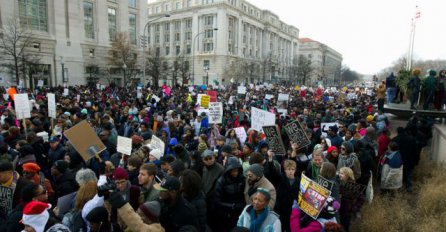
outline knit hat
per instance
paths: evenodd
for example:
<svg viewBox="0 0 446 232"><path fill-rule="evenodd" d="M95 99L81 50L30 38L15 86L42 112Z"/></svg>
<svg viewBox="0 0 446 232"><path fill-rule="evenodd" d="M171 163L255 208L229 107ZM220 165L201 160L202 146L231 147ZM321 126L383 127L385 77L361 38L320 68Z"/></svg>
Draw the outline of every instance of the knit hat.
<svg viewBox="0 0 446 232"><path fill-rule="evenodd" d="M214 152L210 150L206 149L202 154L202 158L204 158L214 155Z"/></svg>
<svg viewBox="0 0 446 232"><path fill-rule="evenodd" d="M197 150L202 154L204 151L208 149L207 144L205 143L199 143L198 148Z"/></svg>
<svg viewBox="0 0 446 232"><path fill-rule="evenodd" d="M248 171L252 172L255 176L259 177L263 177L264 173L264 167L259 164L254 164L249 167Z"/></svg>
<svg viewBox="0 0 446 232"><path fill-rule="evenodd" d="M35 163L24 163L22 167L24 172L28 172L37 173L41 170L40 166Z"/></svg>
<svg viewBox="0 0 446 232"><path fill-rule="evenodd" d="M177 175L181 174L185 169L185 167L184 163L180 160L176 160L172 162L171 161L170 165L174 173Z"/></svg>
<svg viewBox="0 0 446 232"><path fill-rule="evenodd" d="M120 167L116 168L116 169L113 174L113 180L119 180L123 179L128 180L129 178L129 176L127 172L124 168Z"/></svg>
<svg viewBox="0 0 446 232"><path fill-rule="evenodd" d="M144 138L141 138L143 137L137 135L133 135L131 138L132 140L132 144L140 144L140 143L144 142Z"/></svg>
<svg viewBox="0 0 446 232"><path fill-rule="evenodd" d="M374 119L373 115L368 115L367 117L367 121L370 122L372 122Z"/></svg>
<svg viewBox="0 0 446 232"><path fill-rule="evenodd" d="M49 218L49 214L47 210L51 208L51 204L35 201L31 201L25 206L23 210L22 223L31 227L37 232L44 232L44 229Z"/></svg>
<svg viewBox="0 0 446 232"><path fill-rule="evenodd" d="M160 210L160 205L158 201L150 201L140 205L139 209L144 213L144 215L152 221L158 222L157 221L160 214L161 208Z"/></svg>
<svg viewBox="0 0 446 232"><path fill-rule="evenodd" d="M65 173L65 171L66 171L68 167L68 163L66 161L62 160L59 160L55 162L53 166L61 173Z"/></svg>
<svg viewBox="0 0 446 232"><path fill-rule="evenodd" d="M337 147L333 146L331 146L327 149L327 153L331 154L331 152L336 150L337 151L338 150Z"/></svg>
<svg viewBox="0 0 446 232"><path fill-rule="evenodd" d="M81 110L81 114L88 114L88 110L84 108L84 109Z"/></svg>
<svg viewBox="0 0 446 232"><path fill-rule="evenodd" d="M222 148L221 151L226 153L231 154L232 152L232 147L229 145L225 144Z"/></svg>
<svg viewBox="0 0 446 232"><path fill-rule="evenodd" d="M86 220L90 222L97 223L104 222L108 222L108 218L109 216L108 212L105 207L101 206L95 208L88 213L86 217Z"/></svg>
<svg viewBox="0 0 446 232"><path fill-rule="evenodd" d="M153 156L157 159L159 160L161 157L161 151L158 149L154 149L152 150L151 150L149 154Z"/></svg>

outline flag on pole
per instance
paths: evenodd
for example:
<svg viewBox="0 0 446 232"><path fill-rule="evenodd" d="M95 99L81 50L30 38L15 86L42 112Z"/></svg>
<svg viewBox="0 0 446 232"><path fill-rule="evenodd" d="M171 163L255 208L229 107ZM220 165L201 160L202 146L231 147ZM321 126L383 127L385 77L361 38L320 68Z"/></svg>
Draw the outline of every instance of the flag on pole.
<svg viewBox="0 0 446 232"><path fill-rule="evenodd" d="M419 10L418 6L416 6L415 19L419 19L421 16L420 10Z"/></svg>

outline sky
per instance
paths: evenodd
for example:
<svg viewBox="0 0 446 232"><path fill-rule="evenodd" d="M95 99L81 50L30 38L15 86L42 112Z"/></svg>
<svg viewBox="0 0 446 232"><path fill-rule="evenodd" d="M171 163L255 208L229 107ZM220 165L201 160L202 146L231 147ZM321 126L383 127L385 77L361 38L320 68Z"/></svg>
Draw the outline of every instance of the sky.
<svg viewBox="0 0 446 232"><path fill-rule="evenodd" d="M343 64L360 73L372 75L391 65L395 61L408 52L410 38L411 20L415 15L415 9L418 4L421 15L416 24L414 50L414 58L426 60L433 59L446 59L446 0L328 0L248 0L253 4L262 9L268 9L277 15L284 22L300 29L300 38L307 37L325 44L339 52L343 55Z"/></svg>

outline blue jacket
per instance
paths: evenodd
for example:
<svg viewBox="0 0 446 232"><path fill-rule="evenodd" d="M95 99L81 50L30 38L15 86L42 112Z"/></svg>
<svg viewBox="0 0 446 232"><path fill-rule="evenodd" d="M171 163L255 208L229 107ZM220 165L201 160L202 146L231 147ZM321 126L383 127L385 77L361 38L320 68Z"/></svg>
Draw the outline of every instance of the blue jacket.
<svg viewBox="0 0 446 232"><path fill-rule="evenodd" d="M402 157L400 152L398 151L394 151L394 152L386 154L385 158L385 162L383 163L387 164L392 168L400 168L403 163Z"/></svg>

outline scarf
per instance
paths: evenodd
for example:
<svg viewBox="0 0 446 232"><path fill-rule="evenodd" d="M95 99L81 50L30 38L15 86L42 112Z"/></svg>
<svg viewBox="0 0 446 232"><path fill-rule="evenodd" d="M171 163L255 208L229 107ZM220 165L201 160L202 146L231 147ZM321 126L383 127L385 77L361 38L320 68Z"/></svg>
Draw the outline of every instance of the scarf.
<svg viewBox="0 0 446 232"><path fill-rule="evenodd" d="M257 216L253 207L250 210L251 225L250 226L250 232L260 232L260 229L262 225L269 213L269 207L266 207L263 211L262 213L261 213Z"/></svg>
<svg viewBox="0 0 446 232"><path fill-rule="evenodd" d="M345 155L341 155L337 158L339 158L338 162L338 166L341 167L347 167L352 168L354 164L355 160L357 160L358 159L356 155L357 154L352 153L351 154L346 156Z"/></svg>
<svg viewBox="0 0 446 232"><path fill-rule="evenodd" d="M320 172L320 167L316 166L314 162L310 162L311 166L311 172L312 172L311 174L313 178L317 178L319 176Z"/></svg>

